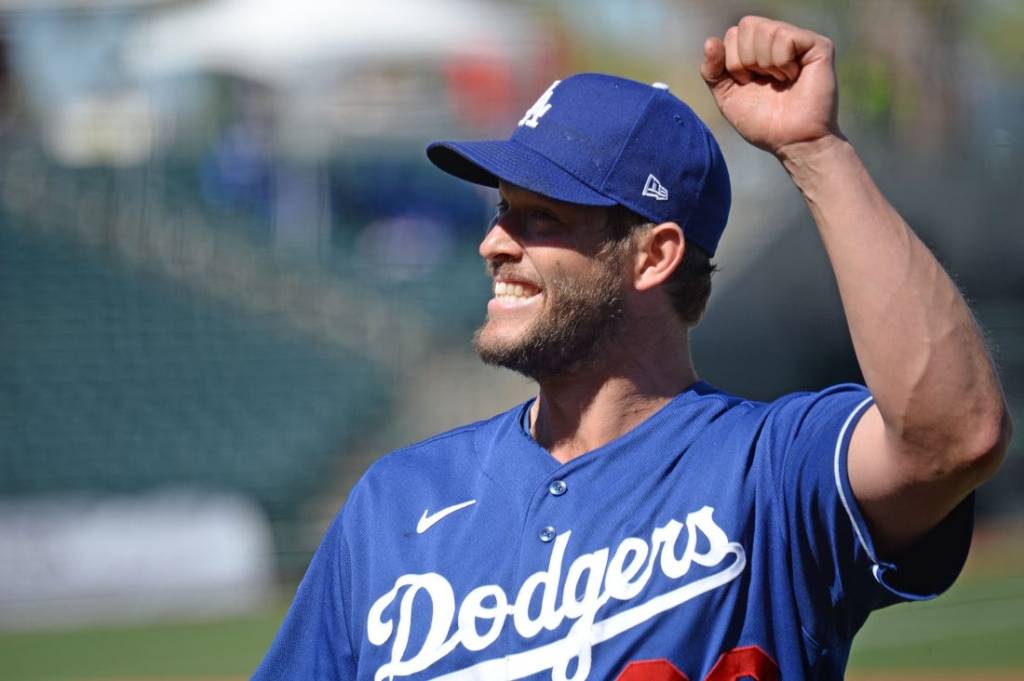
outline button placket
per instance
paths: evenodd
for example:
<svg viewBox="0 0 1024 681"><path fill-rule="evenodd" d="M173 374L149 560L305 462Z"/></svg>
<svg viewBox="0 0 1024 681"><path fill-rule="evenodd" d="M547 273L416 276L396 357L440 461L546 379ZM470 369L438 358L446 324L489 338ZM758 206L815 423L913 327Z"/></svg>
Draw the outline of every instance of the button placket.
<svg viewBox="0 0 1024 681"><path fill-rule="evenodd" d="M561 497L567 492L568 488L567 483L561 479L552 480L548 485L547 490L548 495L552 497ZM540 541L546 543L550 543L556 538L557 534L556 528L550 524L541 528L538 534Z"/></svg>

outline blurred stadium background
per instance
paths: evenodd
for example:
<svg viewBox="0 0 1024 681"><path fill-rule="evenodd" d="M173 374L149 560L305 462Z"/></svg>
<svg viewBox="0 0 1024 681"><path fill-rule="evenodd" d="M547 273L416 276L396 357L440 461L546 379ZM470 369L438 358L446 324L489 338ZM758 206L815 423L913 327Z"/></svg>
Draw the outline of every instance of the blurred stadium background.
<svg viewBox="0 0 1024 681"><path fill-rule="evenodd" d="M851 678L1024 678L1024 220L1024 5L1012 0L768 0L705 2L681 0L391 0L383 4L325 0L0 0L0 680L245 678L258 662L327 523L367 464L390 449L498 410L530 394L527 381L479 366L468 344L489 293L476 252L494 197L445 177L424 160L423 146L436 137L507 135L518 116L554 78L577 70L605 70L641 80L666 82L712 124L733 172L735 203L708 316L695 333L697 366L712 383L759 399L859 378L831 275L801 201L773 160L743 144L720 118L696 73L703 39L749 12L777 16L831 35L838 45L843 126L888 194L958 279L992 342L1019 428L1002 474L978 493L979 532L965 577L946 598L876 614L856 644Z"/></svg>

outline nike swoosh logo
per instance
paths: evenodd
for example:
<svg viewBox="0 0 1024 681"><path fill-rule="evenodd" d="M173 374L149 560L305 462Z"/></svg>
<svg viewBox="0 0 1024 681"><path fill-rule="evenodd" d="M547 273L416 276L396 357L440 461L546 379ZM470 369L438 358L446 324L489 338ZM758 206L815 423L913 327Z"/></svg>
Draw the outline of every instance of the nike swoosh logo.
<svg viewBox="0 0 1024 681"><path fill-rule="evenodd" d="M468 507L476 503L475 498L467 501L449 506L438 511L430 515L426 509L417 524L416 530L418 534L422 534L438 522L449 515L460 510Z"/></svg>

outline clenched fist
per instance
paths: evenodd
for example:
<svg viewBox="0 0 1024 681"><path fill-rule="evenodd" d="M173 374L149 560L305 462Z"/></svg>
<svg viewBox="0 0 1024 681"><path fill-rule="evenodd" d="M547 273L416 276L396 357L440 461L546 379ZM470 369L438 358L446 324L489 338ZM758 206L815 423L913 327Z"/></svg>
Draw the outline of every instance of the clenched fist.
<svg viewBox="0 0 1024 681"><path fill-rule="evenodd" d="M726 31L724 38L710 37L705 42L701 74L708 85L723 115L749 143L784 158L792 146L840 136L837 119L837 88L833 60L834 52L832 43L828 38L786 23L748 15Z"/></svg>

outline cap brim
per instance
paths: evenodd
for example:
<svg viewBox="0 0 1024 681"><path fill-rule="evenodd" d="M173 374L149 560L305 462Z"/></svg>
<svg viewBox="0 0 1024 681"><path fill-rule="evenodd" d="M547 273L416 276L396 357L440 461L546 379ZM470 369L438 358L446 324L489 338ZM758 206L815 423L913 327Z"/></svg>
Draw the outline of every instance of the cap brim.
<svg viewBox="0 0 1024 681"><path fill-rule="evenodd" d="M427 153L429 160L442 170L458 178L483 186L497 187L500 180L557 200L583 205L604 206L616 205L616 201L598 192L555 163L528 147L513 140L496 141L473 141L467 142L445 141L435 142L428 146Z"/></svg>

